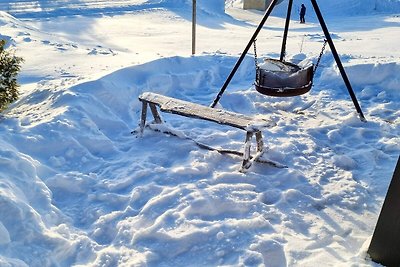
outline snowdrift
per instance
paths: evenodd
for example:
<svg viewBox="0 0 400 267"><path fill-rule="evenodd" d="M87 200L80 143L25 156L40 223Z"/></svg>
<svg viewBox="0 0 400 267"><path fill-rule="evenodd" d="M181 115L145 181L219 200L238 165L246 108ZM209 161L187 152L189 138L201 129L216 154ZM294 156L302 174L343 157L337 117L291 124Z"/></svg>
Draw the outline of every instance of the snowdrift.
<svg viewBox="0 0 400 267"><path fill-rule="evenodd" d="M161 8L177 10L182 9L187 9L191 8L192 2L191 0L136 0L104 1L99 1L89 0L79 1L75 0L71 1L60 0L50 1L43 0L37 1L29 1L21 0L17 2L4 2L0 3L0 10L5 11L17 17L40 17L57 16L91 14L111 14L136 11L146 9ZM202 0L198 0L197 3L199 11L203 11L209 14L224 14L225 4L224 0L212 1Z"/></svg>
<svg viewBox="0 0 400 267"><path fill-rule="evenodd" d="M394 165L399 150L399 96L393 89L398 83L399 64L361 65L349 66L349 72L366 112L367 124L360 122L354 114L352 105L344 92L335 92L335 88L342 87L340 77L332 66L325 68L311 95L283 100L261 96L253 88L243 89L237 82L251 84L254 73L248 69L254 64L251 58L246 59L233 83L232 90L224 95L222 104L225 108L247 114L269 114L280 126L268 132L269 156L288 165L289 169L278 169L256 164L250 173L244 175L234 171L240 165L240 160L198 148L193 143L146 130L144 138L137 138L130 134L139 121L140 104L136 97L143 91L151 91L203 104L209 104L236 58L223 56L204 56L187 58L177 57L161 59L141 65L122 69L100 79L70 87L44 88L29 95L13 108L15 114L25 114L22 118L4 117L0 126L1 141L0 156L0 233L1 263L19 266L121 265L144 264L151 266L194 265L247 265L270 264L281 267L296 262L306 264L311 252L313 263L323 261L341 264L366 264L363 256L366 248L363 244L372 233L375 220L363 221L353 217L353 213L371 216L380 208L375 199L383 197L391 176L390 166ZM240 150L243 134L226 127L173 116L164 116L170 127L214 146L225 145ZM357 79L371 73L380 73L367 79ZM299 241L308 253L301 254ZM333 247L337 254L328 253Z"/></svg>
<svg viewBox="0 0 400 267"><path fill-rule="evenodd" d="M56 16L86 14L94 13L96 14L105 13L127 12L153 8L164 8L176 10L181 9L189 9L192 4L191 0L135 0L101 1L87 0L79 1L75 0L71 1L60 0L50 1L43 0L33 1L20 0L16 2L4 2L0 3L0 10L5 11L19 17L26 17L33 16L37 17ZM324 15L340 17L340 16L363 15L378 13L383 13L396 14L400 12L400 1L396 0L382 0L378 1L374 0L340 0L336 1L324 0L319 0L318 3ZM225 3L232 6L232 2L241 2L241 0L232 1L216 0L211 1L205 0L197 0L199 10L211 14L223 14L225 9ZM308 14L311 15L312 8L311 3L306 1L294 0L293 5L293 16L297 16L300 5L304 2L308 8ZM276 7L275 15L286 16L286 1Z"/></svg>
<svg viewBox="0 0 400 267"><path fill-rule="evenodd" d="M396 0L384 0L380 1L370 0L339 0L335 1L325 0L317 0L318 5L324 17L334 17L339 18L343 16L349 16L360 15L362 16L380 13L395 14L400 13L400 1ZM310 17L315 19L315 16L312 5L310 1L298 0L294 0L292 14L293 18L297 18L299 13L300 7L303 2L306 5L307 9L306 17ZM287 0L281 4L277 6L273 14L283 17L287 16L286 15L287 9Z"/></svg>
<svg viewBox="0 0 400 267"><path fill-rule="evenodd" d="M150 91L209 106L238 58L233 45L225 50L192 57L158 55L156 60L127 67L121 68L122 63L111 64L116 70L100 78L84 68L80 76L70 69L79 66L57 64L68 57L79 58L81 63L88 58L96 62L111 61L120 52L123 56L137 51L118 49L119 43L104 35L105 43L112 43L115 53L96 53L104 48L90 28L81 35L70 34L76 25L59 35L56 30L29 26L29 21L39 17L35 25L46 24L47 16L109 14L146 10L140 17L144 24L155 18L153 11L167 9L190 18L190 0L133 1L61 1L28 1L1 2L0 7L21 19L0 12L2 36L18 47L25 47L31 65L40 66L37 55L45 50L46 60L54 60L60 75L55 77L49 69L37 71L24 70L26 89L20 98L0 119L0 266L248 266L269 265L276 266L377 266L364 256L400 150L400 128L399 61L392 54L395 43L380 58L345 55L345 67L368 122L360 122L330 53L324 54L311 92L303 96L283 99L263 96L254 91L254 60L251 56L245 59L219 104L227 110L254 116L268 116L278 125L264 133L268 158L286 164L288 169L279 169L263 164L254 164L247 174L238 173L240 159L200 149L191 141L147 130L141 139L130 133L138 126L141 105L137 98L143 91ZM358 25L372 18L385 20L391 17L391 23L362 27L369 35L359 40L358 31L335 35L343 48L353 48L354 42L344 40L352 37L362 44L368 44L377 36L389 37L396 25L399 1L320 1L321 11L335 19L334 31L342 31L342 18L358 15L366 16ZM243 143L243 133L231 128L211 123L163 114L167 128L212 146L240 150ZM224 26L214 30L230 30L247 36L250 24L234 23L231 28L222 24L223 6L219 1L198 0L201 16ZM322 34L314 34L312 28L296 28L294 42L302 43L301 36L322 40ZM186 28L188 21L184 20L182 28L173 28L182 21L173 18L165 28L176 32ZM76 22L61 19L54 26L67 27ZM141 41L151 37L159 42L164 36L146 35ZM284 16L286 11L280 4L275 13ZM176 37L176 50L183 42L183 37ZM85 27L95 20L78 20ZM162 22L168 21L171 12L165 12ZM296 54L294 58L304 58L306 54ZM390 15L375 16L379 11ZM202 25L212 28L208 21Z"/></svg>

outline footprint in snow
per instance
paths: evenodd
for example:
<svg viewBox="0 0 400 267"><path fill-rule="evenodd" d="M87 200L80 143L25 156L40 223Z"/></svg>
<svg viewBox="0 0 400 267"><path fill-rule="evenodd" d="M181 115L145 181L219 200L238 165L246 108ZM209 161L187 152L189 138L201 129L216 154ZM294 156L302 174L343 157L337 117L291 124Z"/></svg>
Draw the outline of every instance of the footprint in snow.
<svg viewBox="0 0 400 267"><path fill-rule="evenodd" d="M282 196L282 191L280 190L274 189L270 189L272 190L268 190L262 193L260 197L262 202L267 205L271 205L275 204L280 201L280 200Z"/></svg>
<svg viewBox="0 0 400 267"><path fill-rule="evenodd" d="M89 51L91 52L88 52L88 55L99 55L97 54L104 55L113 55L113 56L117 54L112 50L110 49L100 49L94 48Z"/></svg>

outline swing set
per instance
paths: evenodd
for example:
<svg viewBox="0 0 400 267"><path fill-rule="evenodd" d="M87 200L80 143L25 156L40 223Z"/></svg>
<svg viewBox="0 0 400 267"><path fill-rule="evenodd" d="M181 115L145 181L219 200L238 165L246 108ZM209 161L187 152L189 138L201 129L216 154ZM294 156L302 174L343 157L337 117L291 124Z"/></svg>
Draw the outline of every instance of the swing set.
<svg viewBox="0 0 400 267"><path fill-rule="evenodd" d="M313 74L310 69L303 70L304 74L301 75L308 83L301 86L289 87L284 84L275 87L268 84L269 80L263 78L264 71L256 66L256 79L255 86L257 91L266 95L282 97L300 95L306 93L311 89ZM328 43L340 72L360 119L361 121L366 121L365 117L358 102L346 73L329 32L316 0L310 0L318 19L326 39L324 40ZM272 11L279 1L280 0L273 0L270 4L257 28L229 75L210 107L215 107L219 101L245 57L258 35ZM286 71L289 75L302 70L302 69L294 64L285 61L284 58L286 51L286 46L292 8L293 4L293 0L289 0L283 38L281 49L280 59L273 62L278 62L283 66L287 66ZM323 52L323 49L316 65L316 68Z"/></svg>
<svg viewBox="0 0 400 267"><path fill-rule="evenodd" d="M255 65L256 69L255 88L260 94L277 97L286 97L302 95L310 91L313 81L313 77L325 48L327 43L328 44L361 121L366 121L335 47L319 8L316 0L310 0L325 36L325 41L323 47L316 64L305 67L301 67L293 63L287 62L284 59L286 51L286 43L288 34L290 18L293 4L293 0L289 0L281 51L279 59L264 59L264 65L259 65L257 57L256 44L255 42L258 35L274 8L280 0L273 0L266 10L262 19L238 60L212 103L209 107L157 94L150 92L146 92L140 95L139 99L142 103L142 110L139 131L141 137L146 126L147 110L149 106L154 119L153 123L147 126L153 129L163 131L156 125L164 123L157 109L158 106L160 111L179 115L187 117L211 121L221 124L231 126L246 131L246 136L244 146L244 150L242 152L231 150L215 148L209 146L198 142L188 137L184 137L191 140L200 147L206 149L216 151L223 154L234 154L242 157L242 165L240 170L244 171L250 167L254 161L267 163L275 167L285 167L284 165L265 159L261 158L265 150L262 134L263 129L274 127L275 123L269 119L257 119L237 113L231 112L221 109L215 108L245 57L252 45L254 46L255 54ZM256 138L256 153L253 157L250 153L251 149L251 141L254 134ZM177 135L169 130L168 134Z"/></svg>

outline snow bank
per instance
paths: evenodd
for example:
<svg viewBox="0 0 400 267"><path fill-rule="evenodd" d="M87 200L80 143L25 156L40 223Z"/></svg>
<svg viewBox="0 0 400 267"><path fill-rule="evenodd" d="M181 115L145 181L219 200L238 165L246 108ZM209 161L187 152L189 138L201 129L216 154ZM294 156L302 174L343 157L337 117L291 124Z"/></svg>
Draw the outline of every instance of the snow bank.
<svg viewBox="0 0 400 267"><path fill-rule="evenodd" d="M288 164L289 169L277 169L255 163L251 172L244 174L234 171L240 166L240 159L202 150L189 141L146 130L143 139L129 134L138 124L141 104L136 98L142 91L151 91L203 104L209 104L235 62L235 58L220 56L184 57L167 58L119 70L100 79L69 87L61 84L36 91L14 108L14 112L25 115L20 119L5 117L1 124L0 174L1 206L0 211L1 261L10 264L17 262L19 266L82 265L147 265L151 266L194 265L254 265L274 263L279 266L320 262L366 264L362 245L372 233L377 206L375 199L384 197L392 169L382 166L393 166L400 150L398 133L399 95L379 94L384 88L376 85L380 78L355 81L356 92L366 87L373 91L361 99L369 123L361 123L353 113L353 107L345 94L332 91L341 83L332 66L326 67L313 93L300 98L281 99L261 96L252 88L242 90L238 83L251 83L254 76L252 58L247 58L222 100L222 106L237 112L270 116L279 125L267 131L268 158ZM243 132L197 120L162 114L169 127L211 145L242 149ZM363 75L372 71L383 73L388 84L396 82L397 64L358 65L350 69L350 73ZM329 253L329 249L335 249L335 254ZM395 114L388 118L389 110ZM383 177L378 182L374 177ZM354 213L363 215L355 218Z"/></svg>
<svg viewBox="0 0 400 267"><path fill-rule="evenodd" d="M77 252L77 245L66 239L56 230L63 222L67 222L62 214L52 203L52 193L43 181L43 165L30 157L17 151L8 144L2 141L0 155L0 240L1 238L0 246L1 250L0 263L5 266L11 265L12 266L49 266L59 261L72 256L72 254Z"/></svg>
<svg viewBox="0 0 400 267"><path fill-rule="evenodd" d="M18 17L36 17L59 16L86 14L119 13L136 11L145 9L162 8L177 10L178 9L189 9L193 5L191 0L136 0L100 1L89 0L79 1L74 0L70 1L61 0L49 1L42 0L38 1L25 1L23 0L16 3L12 2L4 2L0 3L0 10L5 11ZM204 0L198 0L197 2L198 10L206 12L208 14L223 14L225 9L225 4L224 0L216 0L212 1Z"/></svg>
<svg viewBox="0 0 400 267"><path fill-rule="evenodd" d="M27 17L31 16L39 17L85 14L96 13L105 13L127 12L153 8L164 8L176 10L179 9L189 9L192 4L192 0L130 0L108 1L97 1L91 0L77 1L75 0L67 2L63 0L47 1L43 0L35 1L29 1L21 0L15 3L13 2L4 2L0 3L0 10L5 11L19 17ZM337 16L335 17L354 15L364 15L378 13L384 13L395 14L400 12L400 1L396 0L341 0L337 1L321 0L318 3L323 14L327 16ZM203 11L209 14L223 14L225 9L226 4L230 6L234 1L215 0L211 1L205 0L197 0L199 11ZM294 0L293 5L293 16L297 16L301 4L305 2L308 9L307 16L311 15L312 6L311 3L299 0ZM287 5L285 3L278 5L273 14L285 17Z"/></svg>
<svg viewBox="0 0 400 267"><path fill-rule="evenodd" d="M264 130L266 158L285 164L289 168L276 168L256 162L246 174L238 172L241 158L202 149L189 140L146 129L141 139L130 132L138 127L142 104L136 99L143 91L150 91L205 105L211 103L237 59L235 42L221 42L227 54L210 52L191 57L169 56L161 50L165 33L187 31L191 24L162 9L167 8L190 18L190 1L172 1L132 1L131 11L146 9L146 12L133 12L125 16L64 18L57 20L35 19L32 12L27 21L19 21L3 13L0 24L3 36L10 36L25 55L29 69L23 69L24 83L22 96L0 119L0 265L9 266L246 266L271 265L278 266L376 266L364 256L400 150L399 66L395 41L379 54L384 58L362 55L357 51L345 56L345 67L368 122L360 122L330 53L325 54L314 80L314 86L309 94L290 98L276 98L260 95L254 89L254 62L252 57L246 57L220 102L224 109L274 121L277 126ZM245 132L223 125L162 113L165 123L162 128L213 146L242 150ZM341 49L353 50L355 38L359 44L368 44L379 38L378 43L393 35L397 18L392 16L390 24L367 25L357 18L347 22L362 25L363 40L358 30L334 35ZM250 24L223 24L218 16L219 28L202 28L204 41L212 41L217 35L230 36L232 30L240 43L247 41ZM106 6L90 8L89 2L68 1L72 4L81 4L80 14L91 15L94 10L113 14L127 10L126 1L95 1ZM126 22L134 15L140 15L134 21L158 30L146 31L142 38L125 39ZM296 25L294 42L300 43L304 32L313 41L323 39L308 25ZM148 43L149 37L159 46L153 51L158 59L142 64L149 58L138 54L147 49L146 45L132 46L136 42ZM199 1L201 14L213 20L210 9L222 11L219 1ZM173 53L188 54L182 45L187 39L180 34L169 40ZM340 7L330 13L339 18L334 25L338 32L343 30ZM275 18L268 30L274 34L282 29L281 20ZM367 16L362 20L374 21L387 20L386 16ZM98 79L100 69L116 70ZM43 64L37 54L44 55L52 64ZM155 15L162 16L161 23L150 24ZM334 7L335 2L321 2L321 7ZM106 47L113 47L114 53L100 53ZM290 56L307 60L305 53ZM80 66L90 61L94 70ZM66 14L76 9L71 8L54 15ZM77 25L86 30L76 35ZM108 29L98 34L100 26ZM275 42L280 45L280 34Z"/></svg>
<svg viewBox="0 0 400 267"><path fill-rule="evenodd" d="M400 1L396 0L378 0L380 1L372 0L339 0L335 1L325 0L319 0L317 2L320 9L325 18L326 16L333 17L337 17L359 15L364 15L380 13L396 14L400 12ZM306 17L315 19L313 8L311 2L302 0L294 0L293 3L292 17L297 18L299 13L300 7L303 2L306 5L307 9ZM277 6L273 14L286 17L287 7L287 0L285 2Z"/></svg>
<svg viewBox="0 0 400 267"><path fill-rule="evenodd" d="M375 9L380 12L389 13L399 13L400 11L400 5L399 0L388 0L384 1L376 1L375 4Z"/></svg>
<svg viewBox="0 0 400 267"><path fill-rule="evenodd" d="M197 5L197 8L210 14L223 14L225 10L225 1L223 0L215 0L211 1L207 0L198 0L196 1ZM164 7L175 8L179 7L181 8L186 6L187 7L192 7L193 0L160 0L162 1L156 0L150 0L146 2L149 3L156 3L161 6Z"/></svg>

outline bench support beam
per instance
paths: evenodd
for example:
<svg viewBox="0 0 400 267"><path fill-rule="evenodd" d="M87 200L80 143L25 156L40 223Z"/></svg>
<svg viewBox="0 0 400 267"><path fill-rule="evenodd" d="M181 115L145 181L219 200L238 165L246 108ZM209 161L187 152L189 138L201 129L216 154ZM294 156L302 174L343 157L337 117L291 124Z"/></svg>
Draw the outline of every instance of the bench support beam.
<svg viewBox="0 0 400 267"><path fill-rule="evenodd" d="M143 136L144 128L146 123L147 111L147 105L148 103L144 101L142 103L141 119L140 124L140 128L139 135L142 136Z"/></svg>
<svg viewBox="0 0 400 267"><path fill-rule="evenodd" d="M264 147L264 144L262 135L261 131L257 131L259 132L256 132L256 138L257 148L257 152L262 152Z"/></svg>
<svg viewBox="0 0 400 267"><path fill-rule="evenodd" d="M160 115L157 110L156 105L152 103L149 103L151 111L153 115L155 122L155 123L160 124L162 123L162 120Z"/></svg>
<svg viewBox="0 0 400 267"><path fill-rule="evenodd" d="M247 169L251 166L250 155L251 145L251 141L253 134L253 132L246 132L246 137L244 145L243 158L241 170L243 170Z"/></svg>

